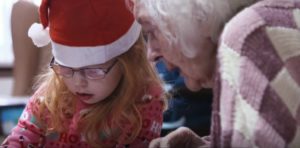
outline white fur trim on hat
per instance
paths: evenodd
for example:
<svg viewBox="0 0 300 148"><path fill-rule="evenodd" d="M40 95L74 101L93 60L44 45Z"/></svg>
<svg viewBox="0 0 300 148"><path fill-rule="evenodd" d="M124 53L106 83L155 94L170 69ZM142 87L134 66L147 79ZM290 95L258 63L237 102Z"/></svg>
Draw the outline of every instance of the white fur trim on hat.
<svg viewBox="0 0 300 148"><path fill-rule="evenodd" d="M57 43L56 43L52 41L52 52L55 58L55 61L62 65L74 68L77 68L91 65L102 64L125 52L129 50L131 46L135 45L134 44L137 40L140 34L141 28L140 24L138 24L135 20L134 22L128 31L122 36L117 40L111 43L106 45L94 46L79 47L77 46L68 46Z"/></svg>
<svg viewBox="0 0 300 148"><path fill-rule="evenodd" d="M29 29L28 31L28 35L32 40L35 46L36 45L37 47L41 47L45 46L50 43L51 39L50 40L49 29L47 28L44 29L44 28L41 24L37 23L33 23Z"/></svg>

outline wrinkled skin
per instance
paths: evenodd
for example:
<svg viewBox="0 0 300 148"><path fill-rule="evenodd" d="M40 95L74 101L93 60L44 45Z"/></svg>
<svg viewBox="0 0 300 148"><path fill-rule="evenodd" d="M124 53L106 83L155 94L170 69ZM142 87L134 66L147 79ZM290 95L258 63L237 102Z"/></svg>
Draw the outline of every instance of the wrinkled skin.
<svg viewBox="0 0 300 148"><path fill-rule="evenodd" d="M176 130L168 134L167 136L159 138L152 140L149 146L149 148L194 148L205 147L209 147L209 137L201 138L191 130L185 127L181 127Z"/></svg>

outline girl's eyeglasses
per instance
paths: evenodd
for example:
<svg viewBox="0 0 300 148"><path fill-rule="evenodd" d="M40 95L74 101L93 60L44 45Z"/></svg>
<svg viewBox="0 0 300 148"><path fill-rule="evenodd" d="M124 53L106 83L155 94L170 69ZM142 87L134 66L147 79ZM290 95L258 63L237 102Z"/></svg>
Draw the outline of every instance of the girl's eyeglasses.
<svg viewBox="0 0 300 148"><path fill-rule="evenodd" d="M93 80L98 79L103 79L108 72L112 69L115 64L116 64L117 60L114 61L109 67L104 69L105 68L89 68L75 69L68 67L60 65L57 63L55 63L55 59L53 57L50 63L50 68L52 68L56 74L60 75L66 78L72 78L75 72L77 71L84 75L85 77L85 78Z"/></svg>

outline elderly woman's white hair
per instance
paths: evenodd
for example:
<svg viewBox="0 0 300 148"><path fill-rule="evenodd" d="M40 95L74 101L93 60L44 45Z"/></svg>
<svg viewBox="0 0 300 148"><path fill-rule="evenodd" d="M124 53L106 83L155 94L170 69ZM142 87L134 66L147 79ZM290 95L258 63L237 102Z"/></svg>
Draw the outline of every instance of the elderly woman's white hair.
<svg viewBox="0 0 300 148"><path fill-rule="evenodd" d="M135 0L135 5L143 5L143 7L147 12L151 18L158 27L162 33L166 38L171 46L178 43L181 45L181 49L184 55L188 57L193 57L199 49L195 47L188 43L191 38L210 37L213 42L217 43L219 35L224 25L239 9L249 5L255 2L255 0Z"/></svg>

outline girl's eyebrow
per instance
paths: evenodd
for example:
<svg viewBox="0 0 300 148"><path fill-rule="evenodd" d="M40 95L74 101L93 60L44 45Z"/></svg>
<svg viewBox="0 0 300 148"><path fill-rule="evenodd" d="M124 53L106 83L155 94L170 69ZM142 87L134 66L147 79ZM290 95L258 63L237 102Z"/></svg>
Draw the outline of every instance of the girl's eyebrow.
<svg viewBox="0 0 300 148"><path fill-rule="evenodd" d="M99 68L100 69L107 69L105 68L109 66L102 65L104 64L98 65L93 65L82 67L77 67L77 68L65 66L63 65L61 65L57 63L58 65L64 67L69 68L74 70L87 69L95 69Z"/></svg>
<svg viewBox="0 0 300 148"><path fill-rule="evenodd" d="M77 68L75 69L96 69L97 68L104 69L109 66L101 65L91 65L93 66L89 66Z"/></svg>

